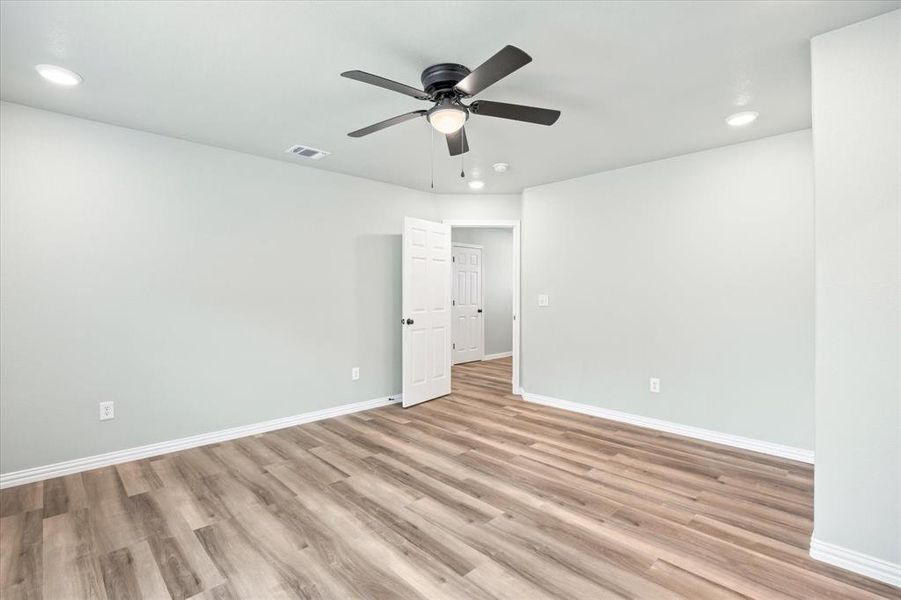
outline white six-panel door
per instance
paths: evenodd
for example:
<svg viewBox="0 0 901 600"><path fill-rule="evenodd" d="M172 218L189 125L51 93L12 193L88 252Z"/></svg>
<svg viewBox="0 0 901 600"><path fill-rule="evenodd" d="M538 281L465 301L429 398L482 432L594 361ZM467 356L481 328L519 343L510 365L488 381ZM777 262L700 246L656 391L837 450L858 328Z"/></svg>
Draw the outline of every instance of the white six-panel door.
<svg viewBox="0 0 901 600"><path fill-rule="evenodd" d="M465 245L453 245L453 286L452 301L453 323L453 363L456 364L483 359L483 345L482 280L482 248Z"/></svg>
<svg viewBox="0 0 901 600"><path fill-rule="evenodd" d="M448 225L407 217L405 221L403 241L402 290L403 407L407 407L450 393L451 389L451 240L451 229Z"/></svg>

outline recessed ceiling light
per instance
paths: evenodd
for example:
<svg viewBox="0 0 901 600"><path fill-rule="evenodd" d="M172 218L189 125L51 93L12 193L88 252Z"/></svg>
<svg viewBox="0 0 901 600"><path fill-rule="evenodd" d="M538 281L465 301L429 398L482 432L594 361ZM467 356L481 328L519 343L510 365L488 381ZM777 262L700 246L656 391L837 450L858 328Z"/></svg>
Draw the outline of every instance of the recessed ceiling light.
<svg viewBox="0 0 901 600"><path fill-rule="evenodd" d="M67 69L58 66L46 64L38 64L35 68L38 73L45 79L55 84L67 87L78 85L82 81L82 77L76 73Z"/></svg>
<svg viewBox="0 0 901 600"><path fill-rule="evenodd" d="M509 169L509 165L508 163L498 162L500 163L495 163L493 166L494 171L500 173L504 173L508 171Z"/></svg>
<svg viewBox="0 0 901 600"><path fill-rule="evenodd" d="M475 190L479 190L483 188L485 184L484 181L478 180L473 180L469 182L468 183L470 189Z"/></svg>
<svg viewBox="0 0 901 600"><path fill-rule="evenodd" d="M747 125L755 121L758 117L759 113L755 111L743 111L730 115L726 120L727 124L733 127L738 127Z"/></svg>

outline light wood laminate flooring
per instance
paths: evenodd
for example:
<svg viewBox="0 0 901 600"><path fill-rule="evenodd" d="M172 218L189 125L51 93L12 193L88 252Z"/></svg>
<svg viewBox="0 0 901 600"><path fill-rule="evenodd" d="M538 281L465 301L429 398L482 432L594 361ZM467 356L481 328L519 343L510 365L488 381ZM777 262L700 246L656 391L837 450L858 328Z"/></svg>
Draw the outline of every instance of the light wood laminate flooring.
<svg viewBox="0 0 901 600"><path fill-rule="evenodd" d="M810 560L808 553L812 513L812 470L810 466L536 405L510 395L510 359L455 366L453 394L406 410L396 405L0 491L0 595L4 599L150 598L259 599L300 598L366 599L719 598L899 598L895 588Z"/></svg>

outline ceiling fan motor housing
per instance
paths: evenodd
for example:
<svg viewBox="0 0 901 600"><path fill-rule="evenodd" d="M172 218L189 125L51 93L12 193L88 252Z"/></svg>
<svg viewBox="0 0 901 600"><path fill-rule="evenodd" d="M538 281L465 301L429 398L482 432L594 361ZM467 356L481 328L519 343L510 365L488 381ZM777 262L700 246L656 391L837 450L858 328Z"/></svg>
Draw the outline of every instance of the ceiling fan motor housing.
<svg viewBox="0 0 901 600"><path fill-rule="evenodd" d="M457 83L470 74L470 70L466 67L462 65L453 63L440 63L426 68L422 73L421 80L424 91L433 97L444 95L457 94L453 88Z"/></svg>

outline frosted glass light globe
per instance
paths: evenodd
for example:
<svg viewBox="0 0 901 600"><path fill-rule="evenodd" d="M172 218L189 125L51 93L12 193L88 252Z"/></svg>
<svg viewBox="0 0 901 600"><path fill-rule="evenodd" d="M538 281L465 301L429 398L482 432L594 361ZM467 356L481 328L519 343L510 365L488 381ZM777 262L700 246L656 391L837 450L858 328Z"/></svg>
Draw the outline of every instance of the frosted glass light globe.
<svg viewBox="0 0 901 600"><path fill-rule="evenodd" d="M451 134L461 129L467 120L467 115L465 111L453 106L439 107L432 110L428 115L428 119L433 128L439 132L445 134Z"/></svg>

